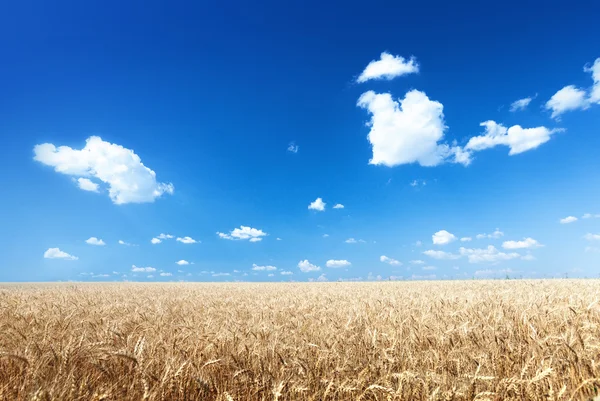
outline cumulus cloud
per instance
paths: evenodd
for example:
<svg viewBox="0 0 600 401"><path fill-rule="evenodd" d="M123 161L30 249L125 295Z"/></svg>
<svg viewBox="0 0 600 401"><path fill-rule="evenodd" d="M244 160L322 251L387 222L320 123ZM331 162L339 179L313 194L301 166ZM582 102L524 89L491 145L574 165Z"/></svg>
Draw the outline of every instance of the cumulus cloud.
<svg viewBox="0 0 600 401"><path fill-rule="evenodd" d="M326 266L329 268L339 268L348 267L352 264L349 261L345 260L329 260L326 262Z"/></svg>
<svg viewBox="0 0 600 401"><path fill-rule="evenodd" d="M293 272L289 271L281 271L280 274L283 275L293 275Z"/></svg>
<svg viewBox="0 0 600 401"><path fill-rule="evenodd" d="M584 72L591 73L593 84L589 90L582 89L572 85L565 86L554 94L546 103L545 108L552 112L551 117L559 119L560 115L568 111L588 109L593 103L600 103L600 58L597 58L591 66L584 66Z"/></svg>
<svg viewBox="0 0 600 401"><path fill-rule="evenodd" d="M150 267L138 267L134 265L132 265L131 271L134 272L155 272L156 270L156 268Z"/></svg>
<svg viewBox="0 0 600 401"><path fill-rule="evenodd" d="M316 280L318 282L327 282L328 280L325 274L324 273L320 275Z"/></svg>
<svg viewBox="0 0 600 401"><path fill-rule="evenodd" d="M366 241L361 239L357 240L354 238L347 238L349 239L345 240L345 243L353 244L358 243L366 243Z"/></svg>
<svg viewBox="0 0 600 401"><path fill-rule="evenodd" d="M536 148L542 144L550 140L552 134L563 131L562 129L549 129L543 126L532 128L523 128L519 125L515 125L508 128L491 120L480 123L480 126L486 127L483 135L472 137L465 147L465 151L479 151L501 145L510 147L509 155L516 155Z"/></svg>
<svg viewBox="0 0 600 401"><path fill-rule="evenodd" d="M364 92L357 101L357 106L367 110L371 115L371 119L368 124L370 128L368 139L372 147L372 157L369 164L391 167L403 164L417 163L423 166L434 166L446 161L451 161L468 165L470 161L469 155L463 152L462 148L439 142L444 139L444 133L447 128L444 122L443 105L439 102L430 100L425 93L417 90L412 90L406 93L404 99L394 100L389 93L378 94L372 91Z"/></svg>
<svg viewBox="0 0 600 401"><path fill-rule="evenodd" d="M494 246L490 245L486 248L480 249L472 249L461 247L459 250L460 255L468 257L468 261L471 263L492 262L491 263L518 258L522 255L515 253L505 253L498 251Z"/></svg>
<svg viewBox="0 0 600 401"><path fill-rule="evenodd" d="M526 109L533 99L533 97L527 97L514 101L510 106L510 111L513 112L524 110Z"/></svg>
<svg viewBox="0 0 600 401"><path fill-rule="evenodd" d="M335 209L344 209L345 206L343 204L339 204L339 203L335 205L332 207Z"/></svg>
<svg viewBox="0 0 600 401"><path fill-rule="evenodd" d="M251 242L256 242L261 241L263 237L268 234L259 229L252 228L247 226L240 226L240 228L236 228L232 230L229 234L220 232L216 232L218 236L223 239L234 240L248 240Z"/></svg>
<svg viewBox="0 0 600 401"><path fill-rule="evenodd" d="M583 110L589 108L590 104L587 98L586 91L578 88L573 85L568 85L558 91L547 101L545 106L547 110L551 111L551 117L556 118L566 112L581 109Z"/></svg>
<svg viewBox="0 0 600 401"><path fill-rule="evenodd" d="M179 261L175 263L181 266L182 265L189 265L190 263L188 261L184 260L179 260Z"/></svg>
<svg viewBox="0 0 600 401"><path fill-rule="evenodd" d="M600 234L597 234L587 233L584 237L586 240L591 241L600 241Z"/></svg>
<svg viewBox="0 0 600 401"><path fill-rule="evenodd" d="M319 211L324 211L325 209L326 203L323 202L322 198L318 197L315 201L310 203L307 209Z"/></svg>
<svg viewBox="0 0 600 401"><path fill-rule="evenodd" d="M432 258L442 260L451 260L458 259L462 256L461 255L451 254L453 253L443 251L433 250L427 250L422 253Z"/></svg>
<svg viewBox="0 0 600 401"><path fill-rule="evenodd" d="M98 246L102 246L106 245L104 241L95 237L91 237L85 241L88 244Z"/></svg>
<svg viewBox="0 0 600 401"><path fill-rule="evenodd" d="M308 260L303 260L305 261L300 261L297 266L301 271L305 273L314 271L318 271L321 269L320 267L310 263Z"/></svg>
<svg viewBox="0 0 600 401"><path fill-rule="evenodd" d="M122 240L118 240L118 242L120 245L129 246L134 246L133 244L126 242Z"/></svg>
<svg viewBox="0 0 600 401"><path fill-rule="evenodd" d="M163 241L157 238L152 238L150 242L153 244L158 244L162 242Z"/></svg>
<svg viewBox="0 0 600 401"><path fill-rule="evenodd" d="M184 236L186 237L179 237L175 240L177 241L186 244L193 244L198 242L200 242L188 236Z"/></svg>
<svg viewBox="0 0 600 401"><path fill-rule="evenodd" d="M299 147L299 146L294 143L296 142L291 142L288 146L287 151L296 154L294 153L298 153Z"/></svg>
<svg viewBox="0 0 600 401"><path fill-rule="evenodd" d="M78 260L78 257L69 254L63 251L62 251L58 248L50 248L44 252L44 258L51 259L59 259L74 260Z"/></svg>
<svg viewBox="0 0 600 401"><path fill-rule="evenodd" d="M160 276L167 277L172 276L172 273L165 272L161 272L160 275Z"/></svg>
<svg viewBox="0 0 600 401"><path fill-rule="evenodd" d="M278 269L274 266L267 265L263 266L258 266L260 265L253 264L252 270L257 271L273 271Z"/></svg>
<svg viewBox="0 0 600 401"><path fill-rule="evenodd" d="M174 186L169 183L157 183L155 172L144 165L141 161L140 157L131 150L119 145L103 141L100 137L92 136L87 139L85 147L80 150L65 146L58 147L50 143L39 144L34 147L34 160L55 168L55 172L82 178L94 178L106 184L110 198L116 204L153 202L157 198L166 193L173 194ZM93 186L87 182L82 183L78 181L80 188L87 190Z"/></svg>
<svg viewBox="0 0 600 401"><path fill-rule="evenodd" d="M482 239L486 238L491 239L497 239L502 237L503 235L504 237L504 233L498 229L496 229L493 233L489 234L484 233L482 234L477 234L476 237L478 239Z"/></svg>
<svg viewBox="0 0 600 401"><path fill-rule="evenodd" d="M395 56L386 52L382 52L379 60L372 60L360 75L357 80L358 83L363 83L372 80L382 80L380 79L391 80L397 77L413 73L418 73L419 69L419 65L414 57L412 57L408 60L400 56Z"/></svg>
<svg viewBox="0 0 600 401"><path fill-rule="evenodd" d="M162 233L156 237L152 238L151 241L152 244L158 244L162 242L162 240L175 238L174 237L174 236L170 234L166 234Z"/></svg>
<svg viewBox="0 0 600 401"><path fill-rule="evenodd" d="M544 245L540 244L537 240L528 237L520 241L504 241L502 247L506 249L528 249L541 247Z"/></svg>
<svg viewBox="0 0 600 401"><path fill-rule="evenodd" d="M573 216L570 216L560 219L560 223L563 224L567 224L572 223L578 220L578 218Z"/></svg>
<svg viewBox="0 0 600 401"><path fill-rule="evenodd" d="M460 241L463 242L467 242L472 241L472 238L470 237L464 237L460 238Z"/></svg>
<svg viewBox="0 0 600 401"><path fill-rule="evenodd" d="M399 266L403 264L399 261L389 257L383 255L379 257L381 262L389 264L393 266Z"/></svg>
<svg viewBox="0 0 600 401"><path fill-rule="evenodd" d="M440 230L432 235L432 238L433 244L440 245L445 245L450 243L456 240L457 238L455 235L445 230Z"/></svg>
<svg viewBox="0 0 600 401"><path fill-rule="evenodd" d="M86 191L94 192L98 192L99 186L99 185L91 181L90 179L86 178L78 178L77 180L79 188Z"/></svg>

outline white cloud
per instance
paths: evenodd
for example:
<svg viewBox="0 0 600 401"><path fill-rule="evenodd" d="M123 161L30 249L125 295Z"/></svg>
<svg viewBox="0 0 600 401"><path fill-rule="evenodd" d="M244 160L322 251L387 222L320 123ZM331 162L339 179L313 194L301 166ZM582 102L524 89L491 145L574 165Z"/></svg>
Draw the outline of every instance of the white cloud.
<svg viewBox="0 0 600 401"><path fill-rule="evenodd" d="M414 73L418 73L419 69L419 65L414 57L412 57L408 60L400 56L395 56L386 52L382 52L379 60L372 60L360 75L357 80L358 83L363 83L369 80L376 79L374 80L384 79L389 80L404 75Z"/></svg>
<svg viewBox="0 0 600 401"><path fill-rule="evenodd" d="M389 93L378 94L372 91L362 93L356 105L367 110L371 113L371 119L368 124L370 128L368 139L372 146L373 155L369 164L391 167L403 164L418 163L423 166L434 166L446 161L458 162L466 165L470 163L469 155L464 153L460 147L437 143L443 139L446 128L444 121L443 106L440 102L430 100L425 93L417 90L408 91L404 98L396 102Z"/></svg>
<svg viewBox="0 0 600 401"><path fill-rule="evenodd" d="M91 245L102 246L106 245L104 241L95 237L91 237L85 241L86 243Z"/></svg>
<svg viewBox="0 0 600 401"><path fill-rule="evenodd" d="M250 242L257 242L261 240L263 236L268 234L259 229L252 228L247 226L240 226L240 228L236 228L232 230L229 234L218 232L217 233L218 236L223 239L234 240L250 240Z"/></svg>
<svg viewBox="0 0 600 401"><path fill-rule="evenodd" d="M510 109L511 112L521 111L526 109L533 99L533 97L527 97L515 101L511 104Z"/></svg>
<svg viewBox="0 0 600 401"><path fill-rule="evenodd" d="M436 270L438 269L434 266L425 266L421 268L423 269L421 270L429 271Z"/></svg>
<svg viewBox="0 0 600 401"><path fill-rule="evenodd" d="M326 203L323 202L322 198L319 197L313 202L309 204L308 209L313 210L320 211L324 211L325 209Z"/></svg>
<svg viewBox="0 0 600 401"><path fill-rule="evenodd" d="M213 273L212 276L214 277L229 276L230 276L230 273Z"/></svg>
<svg viewBox="0 0 600 401"><path fill-rule="evenodd" d="M161 272L160 275L160 276L167 277L172 276L172 273L165 272Z"/></svg>
<svg viewBox="0 0 600 401"><path fill-rule="evenodd" d="M427 250L422 253L432 258L442 260L451 260L458 259L462 256L454 254L448 252L435 250Z"/></svg>
<svg viewBox="0 0 600 401"><path fill-rule="evenodd" d="M350 266L351 264L349 261L345 260L329 260L326 262L326 266L329 268L341 268Z"/></svg>
<svg viewBox="0 0 600 401"><path fill-rule="evenodd" d="M158 244L162 242L160 239L156 238L152 238L150 242L153 244Z"/></svg>
<svg viewBox="0 0 600 401"><path fill-rule="evenodd" d="M410 277L414 280L432 280L436 279L436 275L435 274L425 275L414 275L414 274Z"/></svg>
<svg viewBox="0 0 600 401"><path fill-rule="evenodd" d="M329 237L329 234L323 234L323 236L321 237L325 238Z"/></svg>
<svg viewBox="0 0 600 401"><path fill-rule="evenodd" d="M394 266L399 266L403 264L399 261L389 257L383 255L381 256L380 257L380 261Z"/></svg>
<svg viewBox="0 0 600 401"><path fill-rule="evenodd" d="M74 260L78 260L78 257L74 256L62 251L58 248L48 248L50 249L46 250L44 254L44 258L51 259L61 259Z"/></svg>
<svg viewBox="0 0 600 401"><path fill-rule="evenodd" d="M536 148L542 144L550 140L552 134L563 131L562 129L549 129L543 126L532 128L523 128L519 125L515 125L508 128L491 120L480 123L480 126L486 127L483 135L472 137L465 147L465 151L479 151L501 145L510 147L509 155L516 155Z"/></svg>
<svg viewBox="0 0 600 401"><path fill-rule="evenodd" d="M175 240L179 242L180 242L184 244L192 244L197 243L199 242L188 236L184 236L186 237L179 237Z"/></svg>
<svg viewBox="0 0 600 401"><path fill-rule="evenodd" d="M184 260L179 260L179 261L175 263L181 266L182 265L189 265L190 263L188 261Z"/></svg>
<svg viewBox="0 0 600 401"><path fill-rule="evenodd" d="M345 240L345 243L353 244L358 243L366 243L366 241L361 239L357 240L354 238L347 238L349 239Z"/></svg>
<svg viewBox="0 0 600 401"><path fill-rule="evenodd" d="M97 275L93 275L90 277L97 278L106 278L111 276L108 274L95 274Z"/></svg>
<svg viewBox="0 0 600 401"><path fill-rule="evenodd" d="M174 238L174 236L170 234L166 234L162 233L156 238L163 239L170 239Z"/></svg>
<svg viewBox="0 0 600 401"><path fill-rule="evenodd" d="M568 85L556 92L545 104L546 109L552 111L551 117L556 118L565 112L580 109L585 109L589 108L589 100L587 99L585 90L580 89L572 85Z"/></svg>
<svg viewBox="0 0 600 401"><path fill-rule="evenodd" d="M411 184L408 184L412 187L426 186L427 185L427 181L425 180L418 180L416 179L409 183Z"/></svg>
<svg viewBox="0 0 600 401"><path fill-rule="evenodd" d="M595 240L600 241L600 234L596 234L588 233L584 236L585 239L589 241L593 241Z"/></svg>
<svg viewBox="0 0 600 401"><path fill-rule="evenodd" d="M536 259L533 255L529 254L525 255L521 257L522 260L531 261L536 260Z"/></svg>
<svg viewBox="0 0 600 401"><path fill-rule="evenodd" d="M574 222L578 220L578 218L573 216L570 216L560 219L560 223L563 224L568 224Z"/></svg>
<svg viewBox="0 0 600 401"><path fill-rule="evenodd" d="M126 242L122 240L118 240L118 242L120 245L129 246L134 246L133 244Z"/></svg>
<svg viewBox="0 0 600 401"><path fill-rule="evenodd" d="M158 235L158 236L151 239L151 243L154 244L158 244L162 242L162 240L175 238L174 237L174 236L170 234L166 234L162 233Z"/></svg>
<svg viewBox="0 0 600 401"><path fill-rule="evenodd" d="M270 277L274 277L274 275L275 274L271 273L266 276Z"/></svg>
<svg viewBox="0 0 600 401"><path fill-rule="evenodd" d="M472 241L472 238L470 237L464 237L460 238L460 241L463 242L467 242Z"/></svg>
<svg viewBox="0 0 600 401"><path fill-rule="evenodd" d="M493 233L489 234L484 233L482 234L477 234L476 237L478 239L482 239L486 238L491 239L497 239L502 237L503 235L504 237L504 233L498 229L496 229Z"/></svg>
<svg viewBox="0 0 600 401"><path fill-rule="evenodd" d="M287 151L296 154L294 153L298 153L299 147L299 146L294 143L296 142L291 142L288 146Z"/></svg>
<svg viewBox="0 0 600 401"><path fill-rule="evenodd" d="M328 280L325 274L324 273L322 274L318 277L316 281L321 282L327 282Z"/></svg>
<svg viewBox="0 0 600 401"><path fill-rule="evenodd" d="M283 275L293 275L293 272L289 271L281 271L280 274Z"/></svg>
<svg viewBox="0 0 600 401"><path fill-rule="evenodd" d="M305 261L300 261L297 266L301 271L305 273L315 271L319 271L321 268L318 266L312 264L307 260L303 260Z"/></svg>
<svg viewBox="0 0 600 401"><path fill-rule="evenodd" d="M425 262L421 260L411 260L410 263L416 265L421 265L425 264Z"/></svg>
<svg viewBox="0 0 600 401"><path fill-rule="evenodd" d="M345 206L343 204L339 204L339 203L335 205L332 207L335 209L344 209Z"/></svg>
<svg viewBox="0 0 600 401"><path fill-rule="evenodd" d="M54 167L56 172L83 178L93 177L107 184L109 195L114 204L118 204L152 202L165 193L172 194L175 188L169 183L157 183L155 172L144 165L134 151L115 144L103 141L100 137L92 136L87 139L85 147L79 150L64 146L57 147L50 143L39 144L34 147L34 160L50 166ZM85 186L91 188L86 182Z"/></svg>
<svg viewBox="0 0 600 401"><path fill-rule="evenodd" d="M445 230L441 230L432 235L432 238L433 244L440 245L445 245L450 243L456 240L457 238L455 235Z"/></svg>
<svg viewBox="0 0 600 401"><path fill-rule="evenodd" d="M154 278L154 275L147 275L147 278Z"/></svg>
<svg viewBox="0 0 600 401"><path fill-rule="evenodd" d="M521 241L504 241L502 246L506 249L528 249L541 247L544 245L542 245L536 240L530 237L526 238Z"/></svg>
<svg viewBox="0 0 600 401"><path fill-rule="evenodd" d="M494 246L490 245L486 248L480 249L472 249L461 247L458 252L463 256L467 256L470 263L491 262L498 262L504 260L508 260L518 258L522 255L515 253L505 253L498 251Z"/></svg>
<svg viewBox="0 0 600 401"><path fill-rule="evenodd" d="M98 192L99 185L93 182L87 178L78 178L77 180L79 188L86 191L94 192Z"/></svg>
<svg viewBox="0 0 600 401"><path fill-rule="evenodd" d="M277 241L281 241L282 239L278 237L279 238L276 238Z"/></svg>
<svg viewBox="0 0 600 401"><path fill-rule="evenodd" d="M257 271L271 271L276 270L278 269L274 266L267 265L263 266L258 266L260 265L253 264L252 270Z"/></svg>
<svg viewBox="0 0 600 401"><path fill-rule="evenodd" d="M592 77L594 82L593 86L590 91L589 97L588 98L591 103L596 103L600 104L600 58L597 58L594 63L591 67L584 67L584 71L592 73Z"/></svg>
<svg viewBox="0 0 600 401"><path fill-rule="evenodd" d="M134 272L155 272L156 270L155 268L151 267L138 267L134 265L132 265L131 271Z"/></svg>

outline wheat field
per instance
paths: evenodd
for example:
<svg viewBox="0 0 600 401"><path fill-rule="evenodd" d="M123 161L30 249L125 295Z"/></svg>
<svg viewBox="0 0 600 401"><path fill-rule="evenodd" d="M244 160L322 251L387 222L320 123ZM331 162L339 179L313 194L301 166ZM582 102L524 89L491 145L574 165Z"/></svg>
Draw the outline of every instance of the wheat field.
<svg viewBox="0 0 600 401"><path fill-rule="evenodd" d="M600 388L600 281L593 280L483 281L334 283L273 283L57 284L0 285L0 400L544 400L591 400Z"/></svg>

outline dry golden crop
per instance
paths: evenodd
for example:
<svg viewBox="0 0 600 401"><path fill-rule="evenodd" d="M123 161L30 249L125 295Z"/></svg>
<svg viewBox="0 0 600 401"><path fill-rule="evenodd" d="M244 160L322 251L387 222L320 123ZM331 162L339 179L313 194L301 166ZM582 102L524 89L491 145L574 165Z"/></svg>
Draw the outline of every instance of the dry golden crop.
<svg viewBox="0 0 600 401"><path fill-rule="evenodd" d="M45 284L5 285L0 288L0 400L408 400L567 400L592 399L600 387L600 282L596 280L496 281L338 283L232 284Z"/></svg>

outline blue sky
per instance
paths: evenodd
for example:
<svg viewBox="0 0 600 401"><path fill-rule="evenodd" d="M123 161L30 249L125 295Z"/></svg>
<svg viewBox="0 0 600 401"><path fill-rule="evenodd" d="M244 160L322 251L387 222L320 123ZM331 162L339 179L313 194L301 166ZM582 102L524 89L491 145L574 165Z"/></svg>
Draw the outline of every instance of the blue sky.
<svg viewBox="0 0 600 401"><path fill-rule="evenodd" d="M0 136L0 181L4 190L0 202L1 281L95 280L288 281L395 278L411 279L430 278L597 276L600 272L600 135L600 52L597 2L546 2L543 8L532 2L438 4L285 2L188 4L100 2L31 2L5 4L0 15Z"/></svg>

